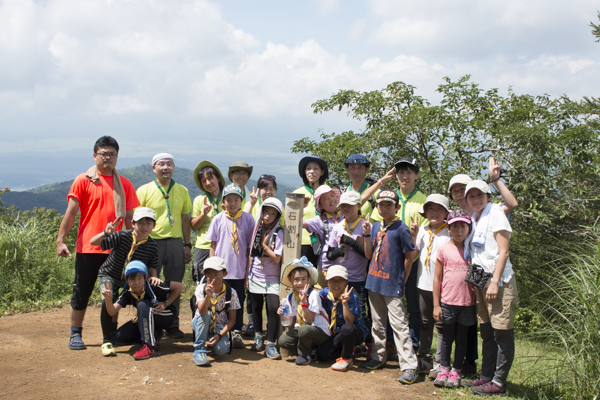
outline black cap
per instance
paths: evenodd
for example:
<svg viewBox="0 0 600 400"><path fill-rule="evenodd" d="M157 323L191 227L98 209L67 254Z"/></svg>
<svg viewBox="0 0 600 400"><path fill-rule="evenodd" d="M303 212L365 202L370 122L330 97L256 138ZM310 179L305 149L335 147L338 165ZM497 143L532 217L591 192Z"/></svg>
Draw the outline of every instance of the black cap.
<svg viewBox="0 0 600 400"><path fill-rule="evenodd" d="M405 157L401 159L394 165L395 168L397 172L401 164L407 164L412 166L416 169L416 173L419 173L419 166L416 159L412 157Z"/></svg>

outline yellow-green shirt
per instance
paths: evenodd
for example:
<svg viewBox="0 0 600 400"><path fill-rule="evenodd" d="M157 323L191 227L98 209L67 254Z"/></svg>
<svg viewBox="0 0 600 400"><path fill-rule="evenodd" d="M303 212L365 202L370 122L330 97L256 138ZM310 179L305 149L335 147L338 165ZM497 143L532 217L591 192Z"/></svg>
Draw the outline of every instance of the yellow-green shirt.
<svg viewBox="0 0 600 400"><path fill-rule="evenodd" d="M154 239L183 238L182 227L182 214L189 214L192 210L192 203L187 188L177 183L174 184L169 193L169 198L166 200L154 181L139 187L137 191L137 196L140 202L140 207L148 207L154 209L157 218L155 227L149 236ZM167 209L167 200L169 204L171 215L175 220L174 224L170 227ZM166 194L169 186L161 186Z"/></svg>
<svg viewBox="0 0 600 400"><path fill-rule="evenodd" d="M422 208L426 201L427 197L426 195L419 191L418 191L406 202L405 206L402 206L402 201L400 202L401 206L396 215L410 228L411 222L411 218L418 216L418 225L421 226L429 221L418 213ZM399 190L397 192L401 198L406 199L407 196L403 195ZM403 212L403 208L405 208L404 214Z"/></svg>
<svg viewBox="0 0 600 400"><path fill-rule="evenodd" d="M306 221L316 216L317 215L315 205L315 201L313 195L303 186L293 191L296 193L300 193L305 195L305 197L310 197L310 200L308 204L304 209L303 216L303 221ZM302 245L311 245L310 234L306 229L302 229Z"/></svg>
<svg viewBox="0 0 600 400"><path fill-rule="evenodd" d="M222 204L222 198L218 205L218 210L216 214L213 208L206 216L201 226L197 232L197 237L195 247L201 249L210 249L211 241L207 240L206 235L208 231L210 224L212 220L217 214L219 212L223 211ZM195 218L201 215L203 208L206 195L199 195L194 199L193 203L192 218Z"/></svg>

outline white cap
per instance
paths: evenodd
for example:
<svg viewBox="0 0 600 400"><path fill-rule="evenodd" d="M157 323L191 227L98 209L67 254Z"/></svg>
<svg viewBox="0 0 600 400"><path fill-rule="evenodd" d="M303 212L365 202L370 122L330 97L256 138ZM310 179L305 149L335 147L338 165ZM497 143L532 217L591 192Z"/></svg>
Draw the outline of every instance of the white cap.
<svg viewBox="0 0 600 400"><path fill-rule="evenodd" d="M423 205L422 209L419 212L423 217L427 218L425 214L425 210L426 210L428 205L431 204L436 204L440 205L445 208L448 213L450 210L449 199L445 196L438 194L432 194L427 197L426 201Z"/></svg>
<svg viewBox="0 0 600 400"><path fill-rule="evenodd" d="M471 189L477 189L484 193L488 194L492 194L488 184L484 181L480 180L474 180L467 184L465 191L465 197Z"/></svg>
<svg viewBox="0 0 600 400"><path fill-rule="evenodd" d="M204 261L203 270L204 272L208 269L217 270L215 271L225 270L226 272L227 268L225 261L221 258L216 256L212 256L214 257L210 257Z"/></svg>
<svg viewBox="0 0 600 400"><path fill-rule="evenodd" d="M326 280L329 280L335 277L340 277L346 280L348 280L348 274L347 270L344 266L338 265L333 265L328 268L326 276Z"/></svg>
<svg viewBox="0 0 600 400"><path fill-rule="evenodd" d="M360 205L361 203L361 196L358 192L352 191L346 191L341 195L339 203L340 205L344 204L353 205Z"/></svg>
<svg viewBox="0 0 600 400"><path fill-rule="evenodd" d="M156 216L155 212L152 208L146 207L138 207L134 212L133 217L133 221L136 222L144 218L150 218L155 221L156 221Z"/></svg>
<svg viewBox="0 0 600 400"><path fill-rule="evenodd" d="M152 160L152 166L154 166L155 165L157 161L164 159L171 159L174 163L174 156L168 153L159 153L155 155Z"/></svg>
<svg viewBox="0 0 600 400"><path fill-rule="evenodd" d="M456 184L462 184L466 185L470 183L472 179L469 175L463 174L458 174L451 178L448 191L451 193L452 189L452 186Z"/></svg>

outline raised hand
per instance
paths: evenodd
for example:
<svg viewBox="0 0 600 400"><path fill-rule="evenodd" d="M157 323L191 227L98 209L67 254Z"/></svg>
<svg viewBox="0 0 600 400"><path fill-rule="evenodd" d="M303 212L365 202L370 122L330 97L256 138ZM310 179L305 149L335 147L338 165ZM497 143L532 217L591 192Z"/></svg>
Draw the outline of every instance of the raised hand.
<svg viewBox="0 0 600 400"><path fill-rule="evenodd" d="M307 196L305 196L304 201L304 207L302 208L306 208L308 205L311 199L311 197Z"/></svg>
<svg viewBox="0 0 600 400"><path fill-rule="evenodd" d="M215 279L213 279L207 278L207 281L205 289L206 295L206 296L210 298L214 293L214 286L213 286Z"/></svg>
<svg viewBox="0 0 600 400"><path fill-rule="evenodd" d="M371 215L370 213L365 217L365 221L364 221L362 226L363 230L363 235L370 235L372 226L371 222L370 221Z"/></svg>
<svg viewBox="0 0 600 400"><path fill-rule="evenodd" d="M251 204L254 206L256 203L258 199L258 189L254 189L256 188L254 187L253 186L252 191L249 195Z"/></svg>
<svg viewBox="0 0 600 400"><path fill-rule="evenodd" d="M204 199L203 209L202 213L204 214L202 215L208 215L211 210L212 210L212 206L208 200L208 196L207 195Z"/></svg>
<svg viewBox="0 0 600 400"><path fill-rule="evenodd" d="M107 301L112 301L112 292L110 282L111 281L105 280L102 282L104 287L102 289L101 293Z"/></svg>
<svg viewBox="0 0 600 400"><path fill-rule="evenodd" d="M350 294L352 293L353 289L354 288L350 288L350 290L348 290L348 286L347 285L344 292L341 296L342 305L343 304L347 304L349 301L351 297Z"/></svg>
<svg viewBox="0 0 600 400"><path fill-rule="evenodd" d="M108 223L105 229L105 234L108 236L112 235L119 224L121 222L122 218L117 218L115 221L111 222Z"/></svg>
<svg viewBox="0 0 600 400"><path fill-rule="evenodd" d="M419 230L418 221L418 217L416 216L410 218L410 226L411 236L413 237L413 241L415 241Z"/></svg>
<svg viewBox="0 0 600 400"><path fill-rule="evenodd" d="M384 183L391 179L395 177L396 173L395 167L394 167L388 171L381 179L380 177L380 181Z"/></svg>
<svg viewBox="0 0 600 400"><path fill-rule="evenodd" d="M309 288L310 288L308 284L306 284L304 288L304 289L299 292L299 299L301 304L303 304L307 302L308 301L308 297L307 299Z"/></svg>
<svg viewBox="0 0 600 400"><path fill-rule="evenodd" d="M489 162L489 173L490 181L494 181L500 178L501 170L501 165L500 163L496 163L494 157L490 157Z"/></svg>

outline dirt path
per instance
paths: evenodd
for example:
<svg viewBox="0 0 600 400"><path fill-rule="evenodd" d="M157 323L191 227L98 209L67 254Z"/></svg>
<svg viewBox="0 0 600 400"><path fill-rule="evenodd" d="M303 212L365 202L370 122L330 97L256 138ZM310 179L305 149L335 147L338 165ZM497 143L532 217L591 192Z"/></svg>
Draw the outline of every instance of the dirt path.
<svg viewBox="0 0 600 400"><path fill-rule="evenodd" d="M421 382L411 386L404 386L395 381L400 374L396 363L385 369L373 372L357 367L345 373L335 372L329 368L332 363L315 363L305 367L296 366L291 358L278 361L269 360L262 355L249 351L251 341L246 341L246 349L233 351L231 355L219 358L211 367L203 368L195 366L191 360L193 352L189 310L181 319L187 322L180 327L187 335L181 340L166 338L161 341L161 357L136 362L131 356L139 346L117 348L118 357L104 358L100 352L101 336L98 307L89 307L84 325L84 340L89 349L82 351L72 351L68 349L69 308L57 309L0 318L0 376L4 381L0 388L0 398L130 398L141 395L149 395L153 398L166 398L177 399L202 396L223 399L233 398L260 399L304 398L383 399L399 398L416 399L430 397L436 392L431 382ZM120 324L132 317L127 309L120 317ZM360 365L366 360L359 358L356 363Z"/></svg>

